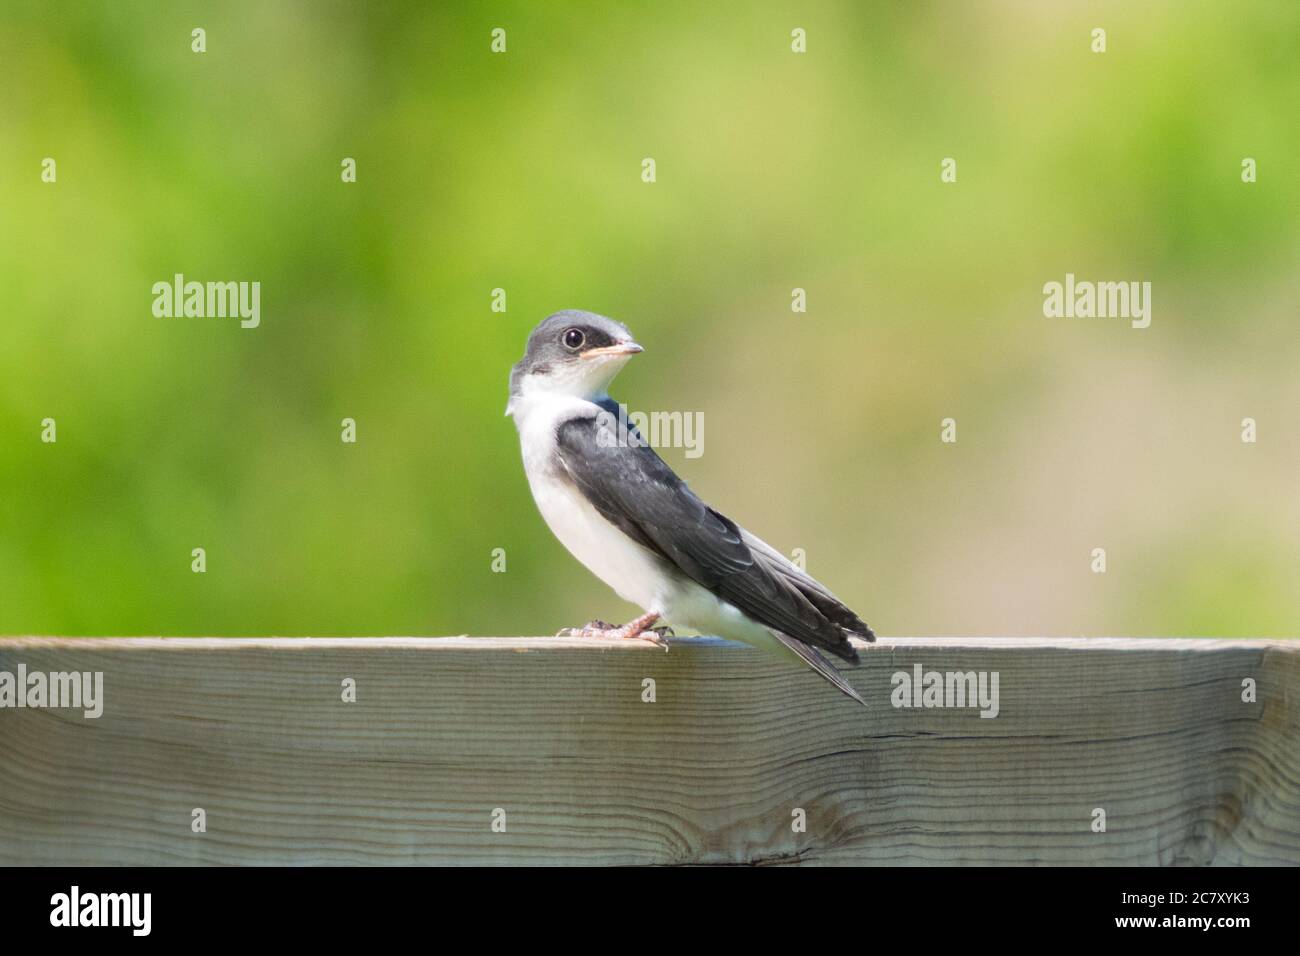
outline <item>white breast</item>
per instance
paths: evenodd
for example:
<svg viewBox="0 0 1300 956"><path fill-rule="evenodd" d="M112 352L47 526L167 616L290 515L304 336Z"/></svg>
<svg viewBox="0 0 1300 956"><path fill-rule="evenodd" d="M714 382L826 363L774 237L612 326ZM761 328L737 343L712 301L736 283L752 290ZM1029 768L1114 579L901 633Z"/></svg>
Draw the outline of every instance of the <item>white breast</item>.
<svg viewBox="0 0 1300 956"><path fill-rule="evenodd" d="M579 561L627 601L661 613L674 585L661 558L639 545L603 517L559 469L555 454L556 426L576 416L593 417L600 408L591 402L569 397L539 395L521 399L513 413L519 429L524 466L535 502L552 532Z"/></svg>

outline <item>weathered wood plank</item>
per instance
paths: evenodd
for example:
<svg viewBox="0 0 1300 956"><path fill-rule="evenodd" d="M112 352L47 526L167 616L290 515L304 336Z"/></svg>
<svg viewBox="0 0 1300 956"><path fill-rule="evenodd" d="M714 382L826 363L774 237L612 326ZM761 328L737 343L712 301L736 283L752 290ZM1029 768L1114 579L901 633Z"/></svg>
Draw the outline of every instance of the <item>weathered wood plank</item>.
<svg viewBox="0 0 1300 956"><path fill-rule="evenodd" d="M353 639L0 639L0 671L103 671L105 712L97 721L70 710L0 709L0 864L459 863L984 863L1187 864L1300 863L1300 642L1082 639L898 639L864 648L864 662L850 677L871 707L849 702L811 674L739 646L704 639L675 641L670 654L639 643L529 638ZM920 663L926 670L999 672L1000 713L988 720L971 709L897 709L891 705L891 675ZM357 703L343 703L339 683L348 676L357 681ZM191 809L207 812L207 833L191 833ZM506 810L506 833L491 832L492 809ZM656 680L656 703L642 703L642 679ZM1258 702L1242 702L1244 678L1257 681ZM807 832L791 832L793 809L806 810ZM1106 811L1107 833L1092 832L1093 809Z"/></svg>

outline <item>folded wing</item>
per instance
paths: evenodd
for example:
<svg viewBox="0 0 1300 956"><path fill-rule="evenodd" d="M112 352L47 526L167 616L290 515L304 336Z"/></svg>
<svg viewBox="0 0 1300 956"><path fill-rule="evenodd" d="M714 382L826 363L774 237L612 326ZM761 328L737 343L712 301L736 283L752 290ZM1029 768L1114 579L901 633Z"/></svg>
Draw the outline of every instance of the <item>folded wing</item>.
<svg viewBox="0 0 1300 956"><path fill-rule="evenodd" d="M859 655L847 638L851 633L873 641L872 631L827 589L766 544L702 502L649 446L628 435L621 436L597 418L579 418L564 422L557 430L557 448L562 467L595 508L607 519L634 540L672 562L689 577L758 622L792 638L856 663Z"/></svg>

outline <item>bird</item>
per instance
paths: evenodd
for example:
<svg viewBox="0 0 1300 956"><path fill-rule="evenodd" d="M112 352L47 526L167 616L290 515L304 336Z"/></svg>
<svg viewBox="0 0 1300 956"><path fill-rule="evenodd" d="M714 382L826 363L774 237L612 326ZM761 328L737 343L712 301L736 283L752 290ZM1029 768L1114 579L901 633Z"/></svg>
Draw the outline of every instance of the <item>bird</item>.
<svg viewBox="0 0 1300 956"><path fill-rule="evenodd" d="M619 627L599 621L561 631L561 635L641 639L668 648L665 638L677 627L730 639L802 661L855 702L867 703L822 652L856 665L861 659L850 638L874 642L874 631L828 589L772 547L702 501L639 434L607 392L611 382L633 356L645 351L622 322L590 312L564 309L543 319L530 333L522 359L512 367L506 412L517 428L525 473L534 501L550 530L574 557L626 601L642 608L644 614Z"/></svg>

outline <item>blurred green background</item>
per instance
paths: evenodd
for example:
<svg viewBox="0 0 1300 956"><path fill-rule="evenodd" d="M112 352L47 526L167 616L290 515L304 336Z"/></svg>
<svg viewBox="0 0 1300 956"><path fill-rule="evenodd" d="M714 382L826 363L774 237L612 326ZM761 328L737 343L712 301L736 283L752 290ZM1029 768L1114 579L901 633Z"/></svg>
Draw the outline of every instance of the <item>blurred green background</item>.
<svg viewBox="0 0 1300 956"><path fill-rule="evenodd" d="M588 308L625 321L646 348L612 390L633 408L703 412L704 457L662 452L705 499L787 553L802 547L810 568L884 635L1296 635L1300 604L1300 314L1300 3L721 3L569 4L4 2L0 14L0 634L532 634L633 613L552 539L530 500L505 404L507 375L534 323L557 308ZM153 318L151 285L180 271L193 280L260 280L262 327L244 331L235 320ZM1070 272L1082 279L1152 281L1153 322L1044 318L1042 286ZM957 419L958 443L939 443L940 419ZM344 416L358 420L358 444L339 441ZM1258 444L1239 440L1245 416L1259 421ZM490 30L506 28L508 52L490 53ZM945 156L958 160L957 184L939 182ZM1108 573L1090 571L1092 548L1107 548ZM808 313L791 313L792 288L807 289ZM207 574L190 572L193 547L207 549ZM39 441L43 418L57 419L58 443ZM808 53L790 52L792 28L807 30ZM340 182L342 158L357 159L358 182ZM1105 55L1089 50L1095 26L1109 31ZM1245 156L1258 160L1258 183L1240 181ZM192 28L207 30L207 53L190 52ZM494 287L507 289L507 313L489 310ZM658 182L641 182L642 158L656 159ZM45 156L57 159L57 183L40 180ZM492 573L492 549L506 549L507 573Z"/></svg>

